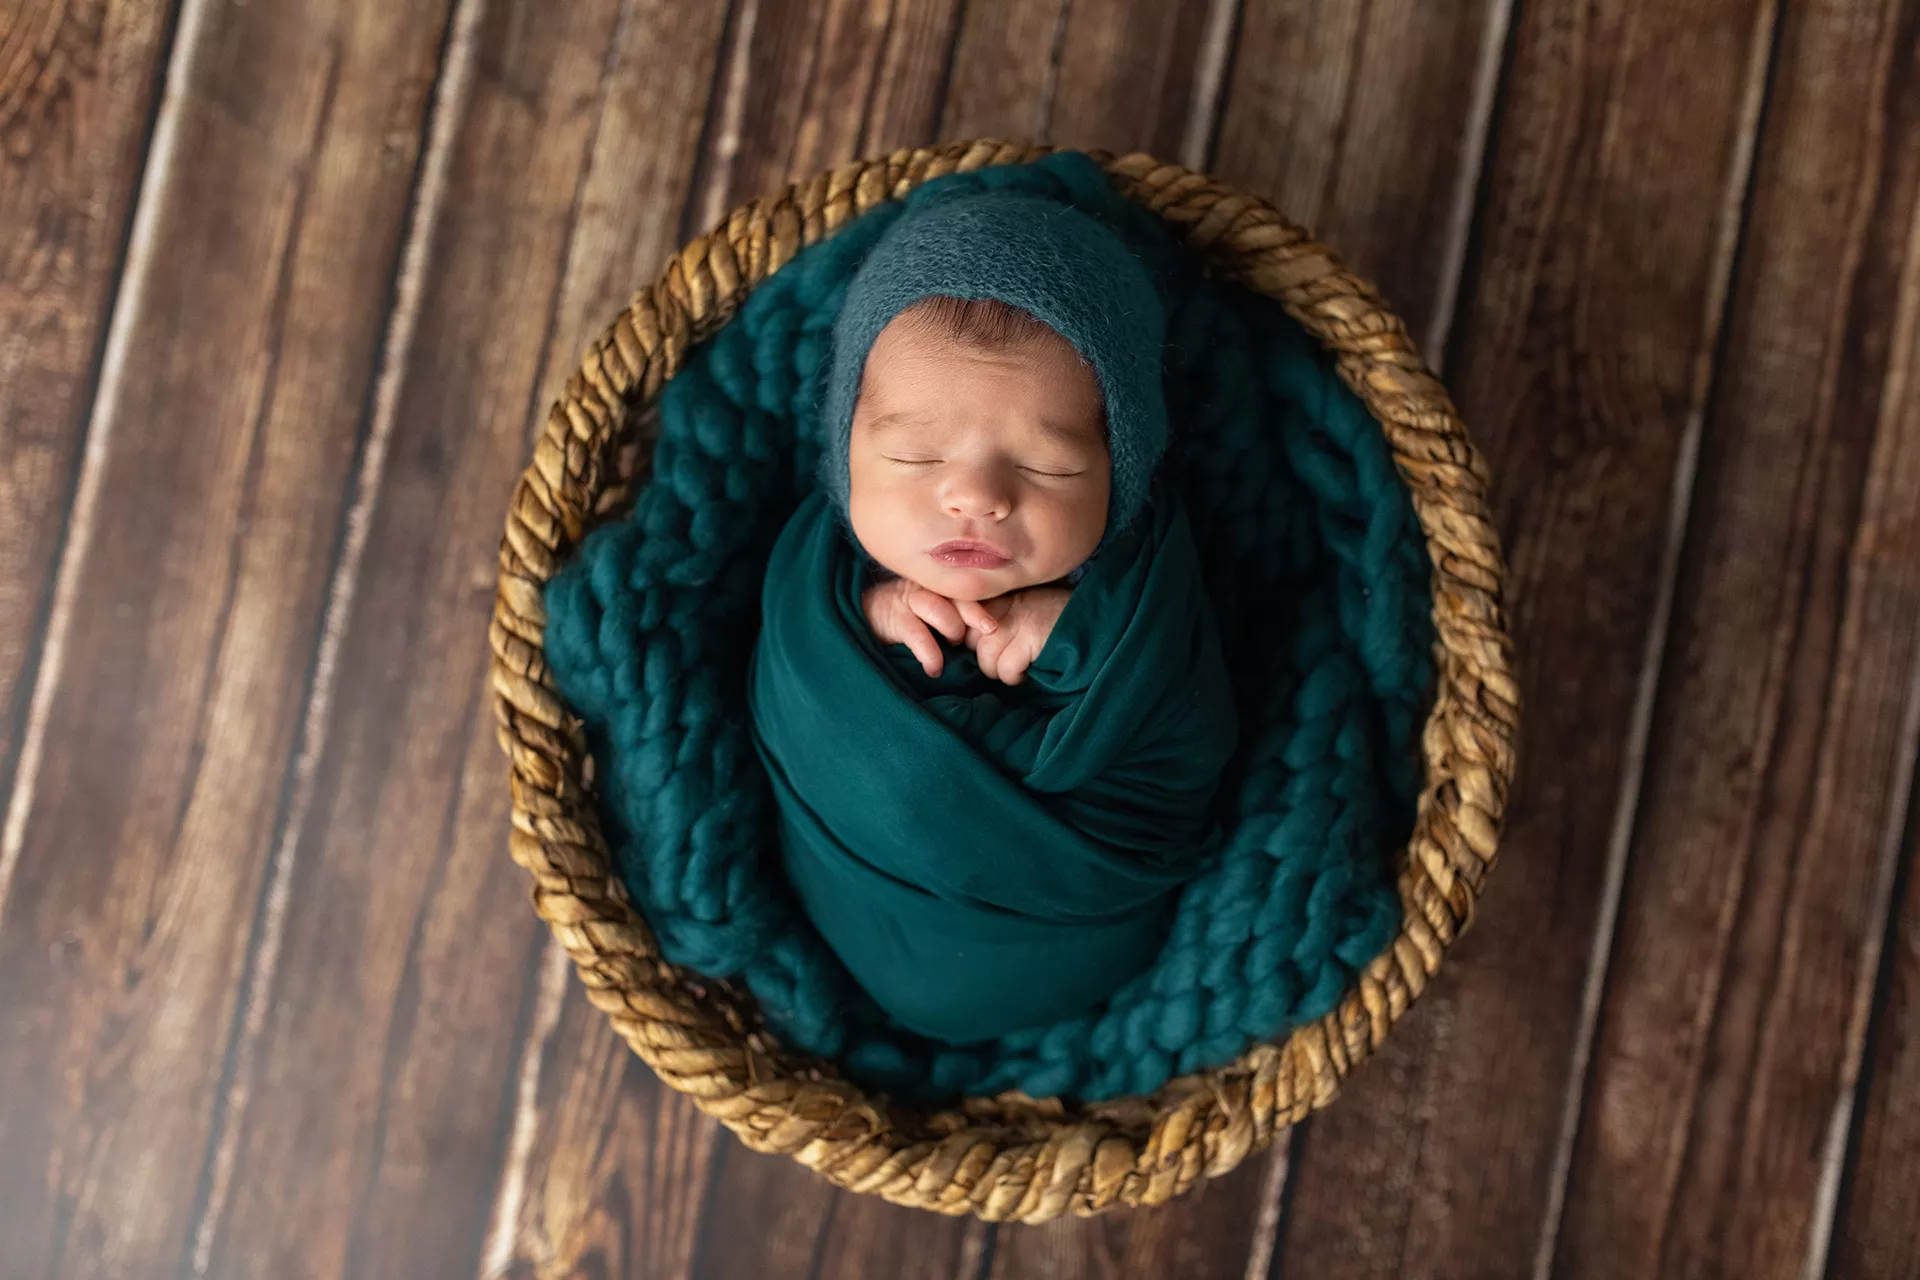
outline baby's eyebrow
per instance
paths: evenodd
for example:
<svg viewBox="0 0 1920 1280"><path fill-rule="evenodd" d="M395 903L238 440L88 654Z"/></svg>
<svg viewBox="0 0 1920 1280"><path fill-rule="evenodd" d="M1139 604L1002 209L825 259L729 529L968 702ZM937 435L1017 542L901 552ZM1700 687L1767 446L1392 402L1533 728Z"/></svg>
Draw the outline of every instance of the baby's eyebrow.
<svg viewBox="0 0 1920 1280"><path fill-rule="evenodd" d="M1096 439L1081 427L1042 419L1038 425L1043 434L1059 442L1071 444L1080 444L1091 443Z"/></svg>

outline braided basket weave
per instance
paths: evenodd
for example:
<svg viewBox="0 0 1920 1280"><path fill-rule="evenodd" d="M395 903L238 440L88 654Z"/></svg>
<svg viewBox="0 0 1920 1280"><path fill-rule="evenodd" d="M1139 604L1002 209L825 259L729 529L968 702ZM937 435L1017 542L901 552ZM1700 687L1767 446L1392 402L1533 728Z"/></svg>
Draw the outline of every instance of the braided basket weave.
<svg viewBox="0 0 1920 1280"><path fill-rule="evenodd" d="M696 344L728 320L757 283L856 216L946 172L1034 160L1052 148L983 140L908 151L834 170L742 207L683 249L597 338L551 411L508 511L491 633L493 701L502 745L511 760L513 858L534 876L533 904L571 956L591 1001L657 1074L757 1150L787 1153L842 1187L942 1213L1029 1222L1164 1201L1232 1168L1335 1095L1342 1079L1377 1046L1438 969L1445 950L1468 924L1494 852L1514 765L1517 698L1500 599L1504 565L1485 507L1485 473L1446 394L1372 287L1263 201L1151 157L1091 152L1126 195L1162 217L1212 274L1276 298L1336 359L1339 374L1382 424L1426 538L1432 564L1438 688L1422 743L1427 775L1412 836L1397 865L1403 927L1333 1012L1220 1068L1173 1079L1150 1096L1079 1105L1009 1094L920 1112L862 1092L830 1064L785 1050L765 1032L745 991L668 965L630 903L600 830L581 723L559 699L543 654L543 589L592 526L618 512L648 473L660 391Z"/></svg>

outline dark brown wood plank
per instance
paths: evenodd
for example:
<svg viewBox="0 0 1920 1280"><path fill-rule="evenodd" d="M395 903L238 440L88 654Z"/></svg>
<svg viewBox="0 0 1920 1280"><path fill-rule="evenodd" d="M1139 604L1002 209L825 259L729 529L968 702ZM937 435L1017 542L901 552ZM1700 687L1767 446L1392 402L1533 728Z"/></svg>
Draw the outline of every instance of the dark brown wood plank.
<svg viewBox="0 0 1920 1280"><path fill-rule="evenodd" d="M1920 874L1920 828L1910 807L1908 829L1900 849L1905 883L1898 916L1886 940L1884 977L1868 1042L1871 1047L1852 1142L1853 1165L1836 1211L1827 1276L1834 1280L1876 1280L1880 1277L1920 1275L1920 1151L1920 1106L1912 1084L1920 1070ZM1902 413L1910 423L1920 414L1910 385ZM1905 311L1912 317L1918 294L1909 274ZM1920 726L1907 725L1906 758L1911 764L1914 735ZM1920 337L1910 319L1905 329L1911 346L1920 346ZM1915 467L1910 457L1899 459L1909 476Z"/></svg>
<svg viewBox="0 0 1920 1280"><path fill-rule="evenodd" d="M1850 1106L1866 992L1872 984L1912 765L1898 746L1910 707L1920 619L1920 554L1887 555L1884 530L1914 528L1920 424L1896 402L1911 354L1897 338L1899 295L1915 281L1910 242L1920 171L1911 131L1920 123L1920 83L1910 73L1919 5L1828 2L1786 9L1723 358L1706 431L1624 895L1557 1249L1558 1275L1623 1277L1792 1276L1822 1251L1821 1199Z"/></svg>
<svg viewBox="0 0 1920 1280"><path fill-rule="evenodd" d="M316 3L296 8L190 5L178 32L137 234L126 270L40 675L46 708L25 748L43 762L16 787L8 828L20 834L0 946L0 1150L8 1275L173 1274L191 1249L193 1213L257 907L275 837L380 342L445 15L434 5ZM136 49L108 47L102 75L141 65ZM109 20L141 22L138 12L111 10Z"/></svg>
<svg viewBox="0 0 1920 1280"><path fill-rule="evenodd" d="M1187 157L1189 136L1209 136L1226 31L1234 6L1231 0L1213 0L1210 4L1154 5L1135 0L1051 0L1036 4L969 0L964 12L942 120L943 137L989 136L1122 152L1144 150L1175 161Z"/></svg>
<svg viewBox="0 0 1920 1280"><path fill-rule="evenodd" d="M948 1219L840 1190L788 1157L758 1154L729 1139L721 1143L694 1275L703 1278L758 1277L762 1280L859 1280L880 1275L892 1280L972 1280L985 1274L997 1228L974 1219Z"/></svg>
<svg viewBox="0 0 1920 1280"><path fill-rule="evenodd" d="M1854 838L1882 836L1867 825L1879 818L1903 883L1898 913L1885 937L1851 1145L1853 1168L1835 1185L1845 1193L1834 1209L1828 1276L1840 1280L1920 1274L1920 1098L1913 1086L1920 1073L1920 814L1913 790L1920 737L1920 522L1920 380L1915 377L1920 344L1920 95L1914 72L1920 61L1920 12L1907 3L1892 36L1884 100L1869 107L1868 122L1886 152L1878 185L1884 194L1874 214L1859 277L1875 303L1858 340L1865 356L1885 360L1885 381L1862 394L1856 413L1878 419L1861 514L1848 561L1850 618L1836 665L1848 723L1862 726L1845 741L1852 758L1834 765L1836 777L1847 766L1889 780L1882 804L1863 814Z"/></svg>
<svg viewBox="0 0 1920 1280"><path fill-rule="evenodd" d="M488 625L504 501L525 459L533 414L544 410L543 368L556 341L578 348L580 329L558 323L562 299L602 288L574 256L576 218L617 176L588 177L621 53L682 27L683 16L604 0L567 6L462 3L455 20L424 193L356 525L329 625L338 635L331 702L317 714L309 815L294 835L268 910L276 937L249 978L261 1011L245 1024L235 1051L234 1096L200 1233L205 1268L215 1275L474 1274L479 1268L513 1139L521 1047L535 1014L545 932L527 906L525 875L505 855L508 798L485 693ZM639 116L615 128L630 175L667 170L682 118L698 120L706 86L697 65L712 47L656 43L658 82L624 101ZM653 110L675 125L633 142ZM671 85L691 83L691 100L675 99Z"/></svg>
<svg viewBox="0 0 1920 1280"><path fill-rule="evenodd" d="M1265 1273L1251 1264L1270 1252L1286 1170L1285 1147L1255 1156L1224 1176L1201 1183L1190 1193L1159 1207L1116 1212L1091 1219L1060 1219L1037 1226L1000 1226L995 1239L990 1276L995 1280L1025 1280L1042 1277L1064 1280L1125 1280L1145 1276L1177 1276L1185 1280L1236 1280Z"/></svg>
<svg viewBox="0 0 1920 1280"><path fill-rule="evenodd" d="M1175 160L1183 160L1190 140L1207 138L1217 107L1224 48L1208 49L1209 28L1230 22L1238 0L1212 0L1208 3L1154 4L1134 0L1064 0L1057 38L1057 63L1040 106L1042 139L1064 146L1145 152Z"/></svg>
<svg viewBox="0 0 1920 1280"><path fill-rule="evenodd" d="M682 246L689 201L686 193L700 149L709 104L721 66L725 5L681 5L668 0L625 0L616 38L609 48L605 91L593 129L593 150L579 188L569 229L561 294L553 308L541 373L534 388L529 440L537 433L551 399L575 369L591 340L625 307L634 289L655 279L668 256Z"/></svg>
<svg viewBox="0 0 1920 1280"><path fill-rule="evenodd" d="M72 6L53 0L20 0L0 15L0 733L0 769L12 775L27 727L34 675L98 369L156 106L156 85L174 10L166 0L120 6ZM4 900L18 841L0 843L0 900Z"/></svg>
<svg viewBox="0 0 1920 1280"><path fill-rule="evenodd" d="M661 1083L618 1037L607 1018L578 996L576 976L562 949L549 948L530 1055L522 1065L517 1125L480 1274L489 1277L600 1276L686 1277L690 1272L719 1126ZM751 1238L761 1244L761 1225L734 1207L710 1217L728 1222L754 1222Z"/></svg>
<svg viewBox="0 0 1920 1280"><path fill-rule="evenodd" d="M1532 1275L1550 1220L1568 1092L1585 1042L1585 995L1597 932L1607 925L1622 794L1638 788L1640 748L1697 429L1720 319L1771 41L1773 9L1737 1L1533 0L1519 7L1449 382L1493 471L1495 507L1509 557L1527 741L1498 866L1478 916L1433 987L1299 1144L1283 1273L1397 1277Z"/></svg>
<svg viewBox="0 0 1920 1280"><path fill-rule="evenodd" d="M1443 4L1406 0L1357 5L1344 0L1247 0L1240 19L1215 153L1208 166L1221 179L1260 193L1331 245L1357 270L1381 288L1431 361L1439 361L1454 305L1512 0Z"/></svg>
<svg viewBox="0 0 1920 1280"><path fill-rule="evenodd" d="M1069 0L1050 0L1025 6L1005 0L985 4L967 0L958 31L947 79L947 93L940 109L940 131L942 138L995 137L1018 142L1050 142L1051 105L1059 72L1059 49ZM1072 145L1091 145L1074 138Z"/></svg>
<svg viewBox="0 0 1920 1280"><path fill-rule="evenodd" d="M975 1280L983 1275L1001 1228L972 1218L946 1218L889 1204L880 1198L835 1190L814 1231L816 1254L809 1280L861 1280L874 1275L899 1276L904 1280ZM785 1160L786 1167L759 1175L783 1190L791 1202L809 1203L818 1192L797 1185L801 1179L821 1181L796 1163ZM772 1159L741 1150L737 1158L772 1163ZM753 1275L752 1271L715 1270L714 1275Z"/></svg>
<svg viewBox="0 0 1920 1280"><path fill-rule="evenodd" d="M849 160L934 141L932 125L961 0L737 0L723 76L713 111L712 135L701 164L694 218L684 230L704 230L741 203Z"/></svg>
<svg viewBox="0 0 1920 1280"><path fill-rule="evenodd" d="M924 1211L892 1205L876 1197L838 1193L829 1224L820 1234L819 1253L813 1274L814 1280L864 1280L875 1275L903 1280L972 1280L985 1275L1000 1228L973 1218L933 1219ZM793 1173L805 1173L796 1163L791 1165Z"/></svg>

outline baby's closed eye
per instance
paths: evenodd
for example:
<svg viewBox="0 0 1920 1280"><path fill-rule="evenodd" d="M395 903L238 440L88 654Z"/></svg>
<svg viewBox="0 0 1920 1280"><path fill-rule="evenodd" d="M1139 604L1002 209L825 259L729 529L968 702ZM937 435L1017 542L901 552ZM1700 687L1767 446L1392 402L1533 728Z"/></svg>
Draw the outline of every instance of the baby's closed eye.
<svg viewBox="0 0 1920 1280"><path fill-rule="evenodd" d="M1077 468L1052 464L1035 464L1021 463L1016 465L1020 471L1037 476L1062 479L1075 477L1085 474L1085 468ZM946 460L941 458L883 455L887 461L911 468L935 466Z"/></svg>

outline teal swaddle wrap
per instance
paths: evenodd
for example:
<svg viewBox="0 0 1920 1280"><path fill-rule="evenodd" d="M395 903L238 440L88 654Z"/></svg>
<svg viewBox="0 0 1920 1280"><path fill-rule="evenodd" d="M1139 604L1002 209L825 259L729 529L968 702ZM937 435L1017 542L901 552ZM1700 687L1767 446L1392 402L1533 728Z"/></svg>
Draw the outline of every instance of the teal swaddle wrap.
<svg viewBox="0 0 1920 1280"><path fill-rule="evenodd" d="M763 590L763 628L747 677L757 743L780 809L783 866L810 920L857 980L898 1023L919 1034L954 1042L978 1041L1085 1012L1149 964L1164 938L1176 893L1220 844L1209 804L1237 739L1232 697L1185 516L1177 499L1162 491L1136 524L1091 562L1022 684L1009 687L982 675L966 649L951 652L939 678L927 676L905 646L877 642L862 611L863 557L839 529L821 492L805 500L775 546Z"/></svg>

